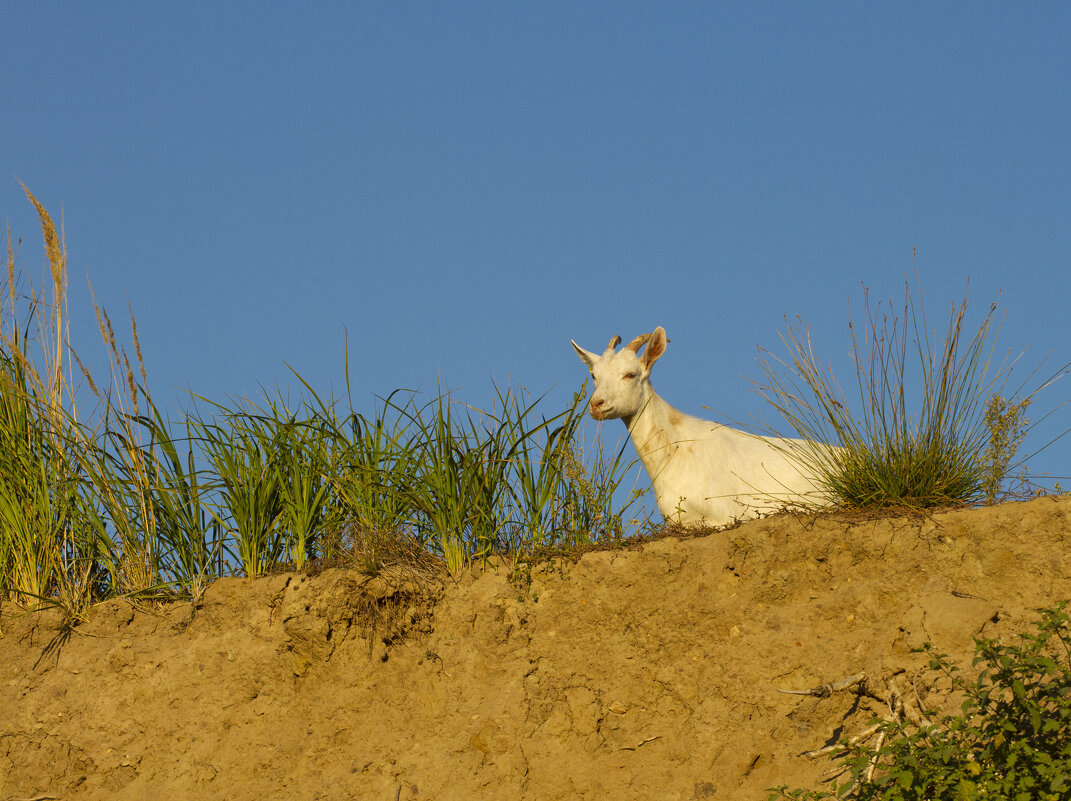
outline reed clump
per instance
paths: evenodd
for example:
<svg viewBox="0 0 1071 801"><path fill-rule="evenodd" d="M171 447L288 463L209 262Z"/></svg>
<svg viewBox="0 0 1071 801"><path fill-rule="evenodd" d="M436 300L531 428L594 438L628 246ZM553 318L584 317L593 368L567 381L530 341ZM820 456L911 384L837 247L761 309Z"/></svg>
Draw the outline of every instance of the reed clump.
<svg viewBox="0 0 1071 801"><path fill-rule="evenodd" d="M6 292L0 320L0 569L6 594L23 604L60 602L76 616L100 579L93 563L102 546L96 536L99 521L96 509L79 490L81 479L72 422L76 412L75 395L66 355L69 351L66 309L66 253L60 233L45 208L23 187L38 213L44 240L49 279L41 296L29 282L21 288L15 249L9 230L6 243Z"/></svg>
<svg viewBox="0 0 1071 801"><path fill-rule="evenodd" d="M563 411L546 416L522 388L498 388L492 408L475 410L441 389L429 401L416 392L399 391L381 399L371 412L355 412L346 372L346 399L321 397L295 372L304 389L295 403L280 392L223 404L200 397L176 421L165 417L152 399L133 310L129 313L131 353L122 345L107 311L93 302L110 369L109 381L94 380L73 349L68 333L66 253L62 236L42 204L26 189L41 222L48 279L43 297L21 275L9 231L6 256L7 278L0 333L0 596L24 606L58 605L76 619L87 604L116 595L144 599L199 596L209 581L223 575L259 576L273 571L333 563L352 564L371 576L401 568L429 572L429 559L454 571L501 553L512 559L533 548L620 538L636 494L620 500L617 491L629 467L621 453L605 459L600 446L584 451L582 390Z"/></svg>

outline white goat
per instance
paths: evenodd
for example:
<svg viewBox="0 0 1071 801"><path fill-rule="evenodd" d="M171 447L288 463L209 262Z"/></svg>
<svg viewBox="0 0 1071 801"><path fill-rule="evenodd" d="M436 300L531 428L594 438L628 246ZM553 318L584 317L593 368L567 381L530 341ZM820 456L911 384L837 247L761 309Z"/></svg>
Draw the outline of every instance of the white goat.
<svg viewBox="0 0 1071 801"><path fill-rule="evenodd" d="M803 449L814 449L814 444L800 440L760 437L680 412L657 395L648 378L654 364L664 353L669 340L661 326L651 334L642 334L616 353L621 337L615 336L601 356L571 343L582 361L589 367L596 387L590 401L590 414L597 420L622 418L651 480L659 510L666 520L688 525L719 526L791 504L824 502L817 483L792 457ZM642 357L638 352L647 345ZM816 446L819 453L826 446Z"/></svg>

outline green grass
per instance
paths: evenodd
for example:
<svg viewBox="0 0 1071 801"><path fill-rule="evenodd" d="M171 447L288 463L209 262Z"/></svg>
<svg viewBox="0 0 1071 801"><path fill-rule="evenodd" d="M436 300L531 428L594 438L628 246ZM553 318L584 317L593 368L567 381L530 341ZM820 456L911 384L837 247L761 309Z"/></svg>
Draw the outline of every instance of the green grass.
<svg viewBox="0 0 1071 801"><path fill-rule="evenodd" d="M6 594L23 604L59 597L77 615L100 580L95 562L101 551L99 514L83 493L76 444L70 424L75 398L68 376L65 305L57 299L66 297L66 252L48 212L27 192L40 217L50 269L46 295L40 298L32 286L19 289L15 255L9 231L6 251L7 283L0 307L0 574Z"/></svg>
<svg viewBox="0 0 1071 801"><path fill-rule="evenodd" d="M997 326L994 303L973 334L966 329L967 299L952 310L944 338L938 339L929 331L922 303L907 286L902 318L871 304L866 296L861 329L850 321L857 402L850 400L828 367L815 354L806 325L798 320L781 337L789 355L780 358L765 350L760 362L764 375L756 390L783 416L798 437L810 443L828 443L838 447L833 452L811 445L794 445L792 455L819 477L825 494L835 505L851 508L924 508L998 501L1010 479L1023 475L1026 461L1015 457L1028 427L1024 413L1039 391L1069 371L1066 366L1028 392L1025 387L1037 376L1037 369L1015 389L1009 390L1013 361L994 362Z"/></svg>
<svg viewBox="0 0 1071 801"><path fill-rule="evenodd" d="M583 387L564 408L545 413L545 400L516 387L496 387L494 401L486 410L465 405L441 389L430 396L402 389L356 411L347 368L345 398L322 397L295 371L302 388L294 400L277 392L223 403L195 396L193 409L172 421L153 403L133 313L129 314L131 353L120 343L107 312L94 305L111 363L107 382L97 381L80 363L67 333L66 254L61 236L44 207L26 190L39 215L49 269L43 296L21 276L8 234L6 291L0 318L0 593L23 605L58 604L75 616L101 598L198 596L213 578L344 562L373 574L420 551L455 571L503 555L513 566L533 554L581 550L591 544L616 542L647 523L631 519L643 493L621 490L633 463L587 431ZM816 464L836 502L853 507L924 506L995 500L1024 462L1017 455L1027 424L1024 413L1038 391L1004 394L1008 370L991 370L993 310L972 337L964 334L965 303L954 311L943 343L931 345L924 317L908 293L903 325L867 307L860 339L853 339L861 414L853 418L844 394L814 354L804 328L788 329L789 359L768 358L762 392L806 441L839 444L832 457L823 445L804 445L798 457ZM919 406L908 404L907 375L912 359L922 384Z"/></svg>
<svg viewBox="0 0 1071 801"><path fill-rule="evenodd" d="M130 317L131 353L121 344L106 310L94 307L111 364L107 383L96 381L77 359L66 330L66 253L51 217L26 190L39 215L52 279L43 298L20 275L8 235L6 302L2 308L0 362L0 593L22 605L58 604L75 617L89 604L102 598L198 596L211 579L224 575L260 576L276 570L342 562L374 574L394 563L441 559L453 572L497 554L516 562L525 553L545 547L568 547L624 537L637 493L621 499L618 489L630 466L621 454L605 459L599 440L585 452L583 389L564 410L546 416L543 400L515 387L498 388L490 409L469 408L441 390L431 397L400 390L378 401L372 411L355 411L347 371L345 399L323 398L295 372L303 387L295 403L278 393L223 403L195 396L195 407L176 421L166 419L152 400L133 313Z"/></svg>

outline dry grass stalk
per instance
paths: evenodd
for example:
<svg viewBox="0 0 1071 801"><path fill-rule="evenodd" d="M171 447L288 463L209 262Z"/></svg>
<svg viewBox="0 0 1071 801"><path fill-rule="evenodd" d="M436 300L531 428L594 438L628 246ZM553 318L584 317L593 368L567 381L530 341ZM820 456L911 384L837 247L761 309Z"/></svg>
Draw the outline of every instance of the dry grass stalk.
<svg viewBox="0 0 1071 801"><path fill-rule="evenodd" d="M67 258L62 229L58 233L49 213L25 185L20 182L27 196L37 211L41 225L52 282L52 326L51 359L46 361L49 383L49 408L54 418L59 412L65 383L63 370L64 352L68 346L66 323L64 315L67 285ZM9 263L9 276L13 276L13 264Z"/></svg>

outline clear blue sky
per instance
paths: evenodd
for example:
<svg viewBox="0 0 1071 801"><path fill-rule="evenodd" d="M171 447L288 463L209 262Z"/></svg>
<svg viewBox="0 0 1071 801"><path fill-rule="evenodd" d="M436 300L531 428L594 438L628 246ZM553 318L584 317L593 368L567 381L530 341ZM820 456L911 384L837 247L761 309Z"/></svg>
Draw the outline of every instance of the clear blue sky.
<svg viewBox="0 0 1071 801"><path fill-rule="evenodd" d="M133 305L156 401L181 406L187 386L211 398L259 394L261 385L293 385L285 361L320 389L342 391L345 331L357 405L402 386L434 390L439 376L473 404L489 401L493 379L551 393L548 410L561 405L586 375L568 340L599 351L614 333L628 338L662 324L673 341L653 376L661 395L688 412L746 418L762 406L746 379L757 377L756 344L776 349L785 314L810 321L816 345L843 379L848 379L848 302L861 303L861 288L902 303L904 275L919 271L932 324L942 327L969 280L972 309L978 315L1001 293L1003 347L1067 363L1071 257L1071 5L1063 3L412 3L60 2L6 3L0 41L0 216L23 241L20 261L36 276L42 259L38 225L16 176L65 224L72 276L73 337L86 362L104 365L83 276L118 322ZM1060 443L1031 465L1038 471L1071 474L1071 443ZM1071 397L1071 381L1056 389L1052 402Z"/></svg>

